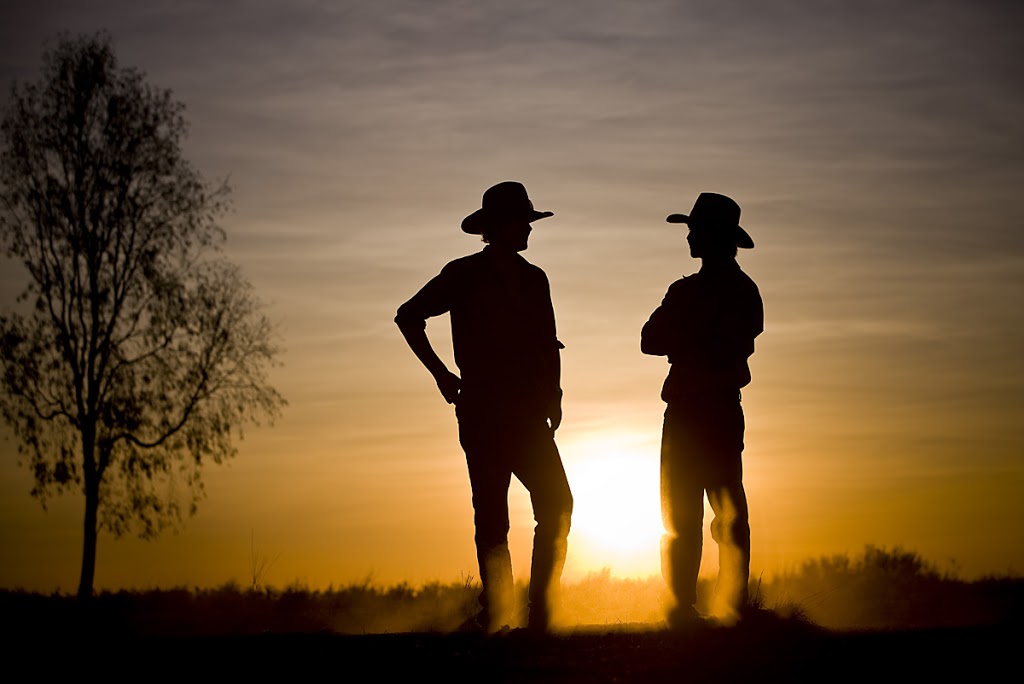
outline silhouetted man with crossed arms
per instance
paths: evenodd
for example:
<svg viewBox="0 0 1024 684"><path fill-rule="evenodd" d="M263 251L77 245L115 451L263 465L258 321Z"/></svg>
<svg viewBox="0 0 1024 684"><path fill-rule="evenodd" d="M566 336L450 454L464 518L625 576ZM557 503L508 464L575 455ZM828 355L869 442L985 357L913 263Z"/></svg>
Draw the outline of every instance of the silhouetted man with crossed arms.
<svg viewBox="0 0 1024 684"><path fill-rule="evenodd" d="M480 252L450 262L399 310L395 320L413 352L433 376L444 399L456 407L460 442L466 456L472 491L477 554L482 585L481 610L474 623L490 634L509 624L513 607L513 577L508 542L509 521L508 490L514 474L530 493L536 522L530 582L528 627L540 631L549 629L565 559L573 500L553 434L561 422L560 351L547 275L518 254L527 249L532 222L553 214L535 211L523 185L510 181L497 184L484 192L481 208L465 218L461 228L467 233L481 236L486 245ZM451 372L432 349L425 331L427 318L450 313L454 355L461 377Z"/></svg>
<svg viewBox="0 0 1024 684"><path fill-rule="evenodd" d="M738 619L748 597L750 532L741 461L745 427L740 390L751 381L748 358L754 351L754 340L763 330L763 304L756 284L741 270L736 260L737 247L754 248L753 240L739 224L740 208L731 198L715 193L700 193L690 214L671 214L667 222L688 224L690 255L703 261L698 272L674 282L642 330L641 349L644 354L667 356L671 367L662 389L662 399L666 402L661 451L661 495L665 534L662 541L662 571L676 603L667 616L670 627L680 627L702 618L695 606L698 575L702 555L704 499L705 492L714 514L711 530L719 549L719 575L715 590L721 616L729 622Z"/></svg>

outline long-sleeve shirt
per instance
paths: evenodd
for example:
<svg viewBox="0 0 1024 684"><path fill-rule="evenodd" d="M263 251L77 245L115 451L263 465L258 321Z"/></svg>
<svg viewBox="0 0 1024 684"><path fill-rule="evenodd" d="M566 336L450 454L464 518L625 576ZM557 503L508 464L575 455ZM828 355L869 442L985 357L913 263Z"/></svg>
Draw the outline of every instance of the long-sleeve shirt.
<svg viewBox="0 0 1024 684"><path fill-rule="evenodd" d="M470 401L479 406L543 414L545 409L560 396L560 367L559 350L564 347L557 339L549 282L544 271L518 255L499 255L489 245L479 252L450 262L410 299L399 307L395 321L401 326L425 325L428 318L450 313L454 357L462 380L459 402Z"/></svg>
<svg viewBox="0 0 1024 684"><path fill-rule="evenodd" d="M667 356L671 367L662 389L662 399L667 402L677 399L706 397L738 392L751 381L748 359L754 351L754 339L763 332L764 321L763 304L758 288L751 278L741 270L734 258L723 262L705 263L697 273L674 282L669 288L660 306L652 313L641 334L641 350L644 354Z"/></svg>

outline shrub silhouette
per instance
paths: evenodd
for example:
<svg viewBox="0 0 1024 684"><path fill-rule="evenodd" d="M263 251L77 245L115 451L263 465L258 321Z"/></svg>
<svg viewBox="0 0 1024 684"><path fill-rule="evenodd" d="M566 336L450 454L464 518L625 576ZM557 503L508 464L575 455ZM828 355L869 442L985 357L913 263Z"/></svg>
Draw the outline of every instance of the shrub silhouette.
<svg viewBox="0 0 1024 684"><path fill-rule="evenodd" d="M781 574L762 587L766 595L788 600L801 606L809 619L824 627L835 629L871 629L961 626L990 624L1010 619L1006 597L1015 587L1019 597L1020 583L1016 581L1002 584L981 581L969 584L950 574L944 574L918 554L899 547L889 549L868 545L860 556L834 555L806 561L795 571Z"/></svg>

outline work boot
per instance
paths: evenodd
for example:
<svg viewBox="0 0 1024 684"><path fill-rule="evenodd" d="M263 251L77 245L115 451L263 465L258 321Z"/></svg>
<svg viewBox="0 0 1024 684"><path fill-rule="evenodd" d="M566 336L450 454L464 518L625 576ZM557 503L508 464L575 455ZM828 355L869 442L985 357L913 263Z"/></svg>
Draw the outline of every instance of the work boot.
<svg viewBox="0 0 1024 684"><path fill-rule="evenodd" d="M705 619L703 615L692 605L676 606L669 611L666 621L667 625L670 630L685 630L703 624Z"/></svg>

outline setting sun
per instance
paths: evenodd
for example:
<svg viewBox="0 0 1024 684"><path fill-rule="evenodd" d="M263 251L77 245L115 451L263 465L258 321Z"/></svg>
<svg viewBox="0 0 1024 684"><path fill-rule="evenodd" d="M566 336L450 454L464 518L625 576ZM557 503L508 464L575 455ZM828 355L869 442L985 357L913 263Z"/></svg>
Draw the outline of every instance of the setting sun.
<svg viewBox="0 0 1024 684"><path fill-rule="evenodd" d="M609 567L618 574L643 575L658 573L659 544L662 531L660 508L658 464L659 458L658 445L648 438L622 433L585 439L567 446L567 470L574 489L573 544L591 568Z"/></svg>

